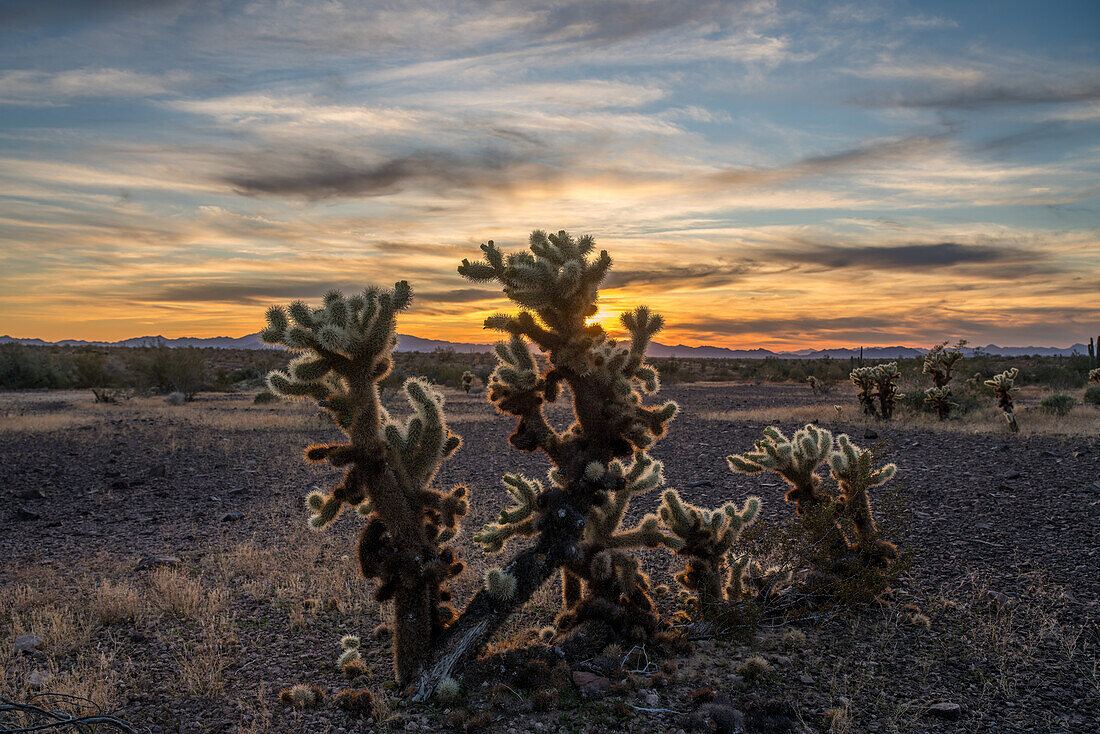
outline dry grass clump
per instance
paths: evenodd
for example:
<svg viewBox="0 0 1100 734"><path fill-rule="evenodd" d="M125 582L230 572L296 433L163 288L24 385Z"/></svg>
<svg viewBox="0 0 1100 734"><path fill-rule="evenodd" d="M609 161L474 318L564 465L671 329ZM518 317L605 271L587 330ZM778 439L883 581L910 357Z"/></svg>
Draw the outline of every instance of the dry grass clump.
<svg viewBox="0 0 1100 734"><path fill-rule="evenodd" d="M12 414L0 415L0 434L15 433L42 433L73 429L91 425L97 422L94 417L81 415L74 413L54 413L52 414L16 415Z"/></svg>
<svg viewBox="0 0 1100 734"><path fill-rule="evenodd" d="M79 613L71 607L63 604L48 604L11 616L12 635L35 634L44 639L44 649L52 656L61 656L84 647L88 642L95 629L95 622L87 613Z"/></svg>
<svg viewBox="0 0 1100 734"><path fill-rule="evenodd" d="M173 645L173 652L177 665L179 683L186 692L203 697L214 697L224 692L224 671L232 663L231 650L238 642L234 633L235 619L232 615L224 614L203 623L198 639L187 641L178 638Z"/></svg>
<svg viewBox="0 0 1100 734"><path fill-rule="evenodd" d="M142 611L142 601L141 596L137 589L127 583L115 583L108 579L104 579L96 589L88 601L88 609L93 619L102 626L108 626L139 617Z"/></svg>
<svg viewBox="0 0 1100 734"><path fill-rule="evenodd" d="M200 581L175 568L168 567L158 569L151 574L150 581L159 608L164 612L187 619L202 617L209 618L225 607L228 597L227 590L216 588L208 593Z"/></svg>

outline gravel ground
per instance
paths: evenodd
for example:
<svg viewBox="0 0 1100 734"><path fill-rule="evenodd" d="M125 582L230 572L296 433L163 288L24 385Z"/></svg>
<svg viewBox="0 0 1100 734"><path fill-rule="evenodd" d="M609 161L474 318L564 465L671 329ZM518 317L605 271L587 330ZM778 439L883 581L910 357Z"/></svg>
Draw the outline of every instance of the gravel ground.
<svg viewBox="0 0 1100 734"><path fill-rule="evenodd" d="M127 720L155 731L445 731L446 709L404 708L386 683L390 676L386 643L366 636L385 617L371 601L349 558L357 523L346 518L321 535L306 532L301 498L312 485L325 486L336 473L303 464L300 448L335 433L303 405L253 406L247 395L209 395L181 408L142 398L120 405L93 405L83 393L17 393L0 396L9 427L0 433L0 478L11 497L0 512L4 623L11 638L28 631L46 638L37 654L5 653L1 695L26 698L31 671L48 670L60 681L99 654L94 674L110 680L103 702ZM587 701L566 690L556 711L532 712L523 692L482 728L495 731L676 731L687 726L691 691L706 687L748 712L761 699L787 702L787 723L806 731L1083 732L1100 728L1096 617L1100 616L1100 439L976 434L907 427L903 420L883 425L827 426L864 444L882 442L911 519L907 536L894 539L913 554L912 568L896 583L894 603L800 623L797 630L763 630L751 642L703 641L673 676L636 675L636 691ZM766 519L789 515L778 481L730 474L724 456L749 449L767 422L767 409L813 401L802 386L683 385L663 391L683 409L654 454L665 463L667 481L690 501L704 505L760 494ZM541 478L545 462L506 448L511 421L494 415L483 399L449 393L447 408L465 445L438 475L437 486L465 483L474 495L460 544L472 570L456 591L460 603L476 588L478 570L497 564L471 545L471 530L494 518L506 497L498 477L513 470ZM328 705L306 713L286 710L276 701L279 688L314 681L331 695L343 685L333 664L341 633L361 633L377 705L372 717L356 719ZM95 616L105 579L134 589L140 599L136 613L111 622ZM555 613L555 589L546 589L509 631L549 622ZM665 554L646 556L654 583L668 583L676 561ZM739 665L753 654L765 657L773 672L759 680L744 680ZM702 416L727 409L761 409L761 420L732 422ZM158 568L137 569L140 560L158 556L175 558ZM196 605L171 601L177 588L194 590ZM638 515L659 501L654 493L631 510ZM482 707L484 694L471 689L467 709ZM73 618L81 635L51 619ZM751 719L756 730L783 730ZM850 403L845 394L826 401Z"/></svg>

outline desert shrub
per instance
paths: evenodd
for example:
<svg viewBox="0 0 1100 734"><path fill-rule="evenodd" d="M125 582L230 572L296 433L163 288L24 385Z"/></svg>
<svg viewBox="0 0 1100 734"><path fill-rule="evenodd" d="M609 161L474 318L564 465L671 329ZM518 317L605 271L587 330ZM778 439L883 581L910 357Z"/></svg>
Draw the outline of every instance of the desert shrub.
<svg viewBox="0 0 1100 734"><path fill-rule="evenodd" d="M1092 385L1085 390L1083 398L1083 403L1094 405L1100 405L1100 385Z"/></svg>
<svg viewBox="0 0 1100 734"><path fill-rule="evenodd" d="M149 386L161 392L172 392L184 394L186 400L190 400L203 388L206 377L206 358L201 349L190 347L172 348L162 344L150 348L136 367Z"/></svg>
<svg viewBox="0 0 1100 734"><path fill-rule="evenodd" d="M63 375L54 363L48 350L40 347L28 346L13 343L0 345L0 387L7 389L59 388L69 386Z"/></svg>
<svg viewBox="0 0 1100 734"><path fill-rule="evenodd" d="M1045 397L1040 404L1041 410L1060 416L1064 416L1068 414L1077 401L1071 396L1063 394L1058 394Z"/></svg>
<svg viewBox="0 0 1100 734"><path fill-rule="evenodd" d="M264 405L274 403L279 401L279 396L277 395L269 389L264 389L256 394L253 399L253 404L260 405Z"/></svg>

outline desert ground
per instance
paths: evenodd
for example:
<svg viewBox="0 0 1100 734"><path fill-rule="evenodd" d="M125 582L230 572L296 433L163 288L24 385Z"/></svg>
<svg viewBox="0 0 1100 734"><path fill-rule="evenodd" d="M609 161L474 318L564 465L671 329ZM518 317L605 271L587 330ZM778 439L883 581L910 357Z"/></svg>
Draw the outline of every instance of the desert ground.
<svg viewBox="0 0 1100 734"><path fill-rule="evenodd" d="M529 691L516 685L505 702L468 680L463 703L408 706L394 688L387 640L370 635L388 614L373 601L353 559L358 520L349 514L322 534L308 530L303 497L312 487L329 487L339 474L302 461L305 445L335 438L337 431L305 403L253 404L251 393L207 393L180 407L154 397L94 405L90 391L0 393L0 475L6 500L0 513L0 697L78 713L110 712L141 732L455 731L479 712L478 730L506 732L689 732L696 691L709 688L748 713L762 701L779 702L780 715L747 719L749 731L870 732L1087 732L1100 728L1100 408L1080 405L1065 419L1042 414L1027 389L1017 400L1021 434L1012 436L994 409L944 424L907 414L885 424L861 417L853 395L840 388L823 398L800 384L682 384L663 390L682 410L653 453L664 462L667 482L695 504L708 505L760 495L766 522L790 516L778 478L732 475L724 457L749 449L769 423L790 431L812 420L863 445L881 443L884 458L899 465L889 502L895 541L912 559L888 601L761 627L747 636L698 639L693 654L653 662L633 654L622 673L631 683L587 698L568 688L548 710L533 710ZM485 569L498 564L469 539L507 500L499 477L508 471L543 477L546 463L507 447L512 420L496 414L485 398L446 390L449 421L465 443L436 479L436 487L464 483L473 495L458 545L469 567L457 583L457 607L474 592ZM280 689L314 682L330 696L347 684L335 664L342 634L361 634L374 710L355 717L326 703L303 712L279 704ZM553 622L560 591L545 587L501 636ZM671 584L676 557L652 552L645 559L654 584ZM0 712L0 728L27 724L17 713ZM639 516L660 501L655 492L630 511ZM657 598L663 613L671 614L677 602L672 594ZM767 663L763 672L743 662L758 655ZM403 401L390 390L386 400L399 412Z"/></svg>

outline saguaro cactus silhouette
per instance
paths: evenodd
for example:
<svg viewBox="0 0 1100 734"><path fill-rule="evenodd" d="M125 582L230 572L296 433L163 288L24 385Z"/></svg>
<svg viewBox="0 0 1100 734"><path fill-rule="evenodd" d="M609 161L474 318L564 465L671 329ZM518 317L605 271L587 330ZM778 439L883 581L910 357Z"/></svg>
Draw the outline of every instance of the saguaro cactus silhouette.
<svg viewBox="0 0 1100 734"><path fill-rule="evenodd" d="M483 260L462 262L458 273L475 282L500 284L505 295L521 308L517 314L490 316L484 326L510 335L495 347L499 362L489 381L489 400L502 412L518 419L510 443L521 451L540 452L553 464L546 484L515 475L504 480L516 503L476 537L491 550L501 549L511 536L535 536L535 541L498 570L516 582L506 598L485 587L474 596L457 622L445 632L434 665L421 677L415 699L426 700L446 677L477 653L500 624L555 572L563 573L564 602L575 612L601 608L595 601L619 590L638 611L646 608L645 580L629 560L614 552L619 544L655 542L646 536L652 526L610 535L596 526L617 528L621 516L616 508L651 482L643 479L652 462L641 453L661 435L677 410L673 402L649 406L644 399L660 389L656 370L646 362L646 349L664 321L643 306L619 317L630 338L624 345L609 338L600 324L587 322L597 311L598 289L612 262L606 250L596 254L592 237L537 231L530 236L529 250L505 254L492 241L482 246ZM565 385L569 390L575 420L564 432L555 431L544 416L544 404L558 400ZM532 356L530 343L546 354L546 364Z"/></svg>
<svg viewBox="0 0 1100 734"><path fill-rule="evenodd" d="M1018 374L1018 368L1011 369L996 375L983 383L992 388L998 404L1010 426L1011 431L1015 433L1019 432L1019 427L1014 412L1013 393L1019 390L1014 385L1014 381Z"/></svg>
<svg viewBox="0 0 1100 734"><path fill-rule="evenodd" d="M347 468L342 482L326 495L316 491L307 496L311 526L318 530L332 523L345 506L355 507L367 521L359 538L358 553L363 576L378 580L375 600L394 602L394 664L398 681L408 681L427 664L432 648L454 616L445 583L463 569L447 544L467 510L466 489L460 485L446 492L430 488L439 465L459 448L460 438L449 431L442 410L443 396L424 380L408 379L403 388L414 412L406 421L392 418L381 404L377 385L390 372L392 352L397 343L396 316L411 302L411 288L402 280L390 292L372 288L347 299L335 290L325 295L323 307L314 310L298 300L287 308L273 306L267 313L268 326L260 334L266 343L283 345L299 353L286 372L272 371L267 380L271 390L286 397L311 399L330 414L348 439L343 443L309 446L306 459Z"/></svg>

